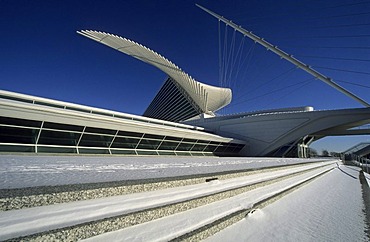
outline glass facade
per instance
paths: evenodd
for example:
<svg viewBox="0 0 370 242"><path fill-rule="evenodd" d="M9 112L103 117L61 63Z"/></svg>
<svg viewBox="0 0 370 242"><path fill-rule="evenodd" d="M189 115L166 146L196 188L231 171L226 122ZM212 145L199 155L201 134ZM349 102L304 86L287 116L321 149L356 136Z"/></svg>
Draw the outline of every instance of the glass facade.
<svg viewBox="0 0 370 242"><path fill-rule="evenodd" d="M159 135L147 133L133 132L123 130L105 129L93 127L46 122L4 117L0 117L0 152L12 153L17 152L25 153L29 152L33 153L94 154L131 155L159 155L182 156L237 156L239 152L245 144L221 142L198 139L191 139L179 137Z"/></svg>

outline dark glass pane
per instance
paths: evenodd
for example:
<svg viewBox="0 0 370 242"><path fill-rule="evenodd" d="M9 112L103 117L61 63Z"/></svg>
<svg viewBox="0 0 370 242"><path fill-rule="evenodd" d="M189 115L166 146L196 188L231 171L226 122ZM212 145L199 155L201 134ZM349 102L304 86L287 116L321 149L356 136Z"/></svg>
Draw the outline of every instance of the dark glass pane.
<svg viewBox="0 0 370 242"><path fill-rule="evenodd" d="M149 151L137 150L138 155L159 155L154 151Z"/></svg>
<svg viewBox="0 0 370 242"><path fill-rule="evenodd" d="M227 145L221 144L221 145L217 147L217 149L213 152L218 153L224 153L224 152L227 147Z"/></svg>
<svg viewBox="0 0 370 242"><path fill-rule="evenodd" d="M184 138L183 141L184 142L192 143L196 143L198 141L194 139L188 139Z"/></svg>
<svg viewBox="0 0 370 242"><path fill-rule="evenodd" d="M35 152L35 150L34 146L30 146L14 145L0 145L0 152Z"/></svg>
<svg viewBox="0 0 370 242"><path fill-rule="evenodd" d="M169 140L176 141L180 141L184 138L178 137L166 136L166 138L164 139Z"/></svg>
<svg viewBox="0 0 370 242"><path fill-rule="evenodd" d="M177 152L175 153L179 156L191 156L191 153L189 152Z"/></svg>
<svg viewBox="0 0 370 242"><path fill-rule="evenodd" d="M37 148L37 152L40 153L77 153L77 152L76 148L62 147L52 147L38 146Z"/></svg>
<svg viewBox="0 0 370 242"><path fill-rule="evenodd" d="M14 143L31 144L35 144L38 134L39 130L38 129L34 129L20 128L10 127L0 126L0 143Z"/></svg>
<svg viewBox="0 0 370 242"><path fill-rule="evenodd" d="M159 148L157 149L162 150L175 150L178 145L178 142L163 141Z"/></svg>
<svg viewBox="0 0 370 242"><path fill-rule="evenodd" d="M235 147L236 146L229 146L223 151L226 153L234 153Z"/></svg>
<svg viewBox="0 0 370 242"><path fill-rule="evenodd" d="M91 149L83 148L79 148L78 150L80 154L110 154L108 149Z"/></svg>
<svg viewBox="0 0 370 242"><path fill-rule="evenodd" d="M68 132L56 131L46 130L42 130L40 136L38 144L54 145L58 145L75 146L77 145L79 138L81 134L79 133Z"/></svg>
<svg viewBox="0 0 370 242"><path fill-rule="evenodd" d="M100 128L86 127L85 132L90 133L102 134L106 134L115 135L117 131L116 130L104 129Z"/></svg>
<svg viewBox="0 0 370 242"><path fill-rule="evenodd" d="M176 150L179 151L190 151L194 144L192 143L184 143L182 142L177 148Z"/></svg>
<svg viewBox="0 0 370 242"><path fill-rule="evenodd" d="M197 157L201 156L204 156L202 152L190 152L192 156L199 156Z"/></svg>
<svg viewBox="0 0 370 242"><path fill-rule="evenodd" d="M212 153L210 153L206 152L208 153L203 153L205 157L206 156L214 156L214 154Z"/></svg>
<svg viewBox="0 0 370 242"><path fill-rule="evenodd" d="M137 145L140 140L141 139L132 138L120 137L116 137L111 147L114 148L132 148L132 149L136 148Z"/></svg>
<svg viewBox="0 0 370 242"><path fill-rule="evenodd" d="M177 154L173 151L158 151L159 155L175 155Z"/></svg>
<svg viewBox="0 0 370 242"><path fill-rule="evenodd" d="M121 136L136 137L137 137L141 138L143 134L143 133L132 132L126 131L119 131L118 135Z"/></svg>
<svg viewBox="0 0 370 242"><path fill-rule="evenodd" d="M161 135L146 134L145 133L144 138L153 139L157 139L161 140L165 137Z"/></svg>
<svg viewBox="0 0 370 242"><path fill-rule="evenodd" d="M59 130L74 131L78 131L82 132L84 127L82 126L73 125L63 124L56 123L44 122L43 128L54 129Z"/></svg>
<svg viewBox="0 0 370 242"><path fill-rule="evenodd" d="M116 154L129 155L136 155L136 152L133 150L119 150L111 149L112 154Z"/></svg>
<svg viewBox="0 0 370 242"><path fill-rule="evenodd" d="M0 124L4 124L18 126L33 127L37 127L37 128L41 127L41 121L37 121L21 119L13 118L4 117L0 117Z"/></svg>
<svg viewBox="0 0 370 242"><path fill-rule="evenodd" d="M215 145L209 145L205 148L204 152L214 152L216 150L217 146Z"/></svg>
<svg viewBox="0 0 370 242"><path fill-rule="evenodd" d="M83 135L79 144L79 146L96 147L109 147L113 139L113 136L95 135L87 134L83 134Z"/></svg>
<svg viewBox="0 0 370 242"><path fill-rule="evenodd" d="M160 140L150 140L142 139L139 144L137 148L140 149L157 149L157 148L161 142Z"/></svg>
<svg viewBox="0 0 370 242"><path fill-rule="evenodd" d="M206 145L203 145L198 144L194 145L194 147L190 150L195 151L203 151L205 149Z"/></svg>

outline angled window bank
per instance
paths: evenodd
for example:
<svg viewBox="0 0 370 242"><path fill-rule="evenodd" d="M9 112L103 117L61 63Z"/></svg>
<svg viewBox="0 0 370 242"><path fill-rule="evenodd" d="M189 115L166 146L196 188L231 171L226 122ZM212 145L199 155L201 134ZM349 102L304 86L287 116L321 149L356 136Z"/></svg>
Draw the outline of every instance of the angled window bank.
<svg viewBox="0 0 370 242"><path fill-rule="evenodd" d="M200 156L236 156L244 146L245 142L208 133L201 128L189 125L159 120L73 104L4 91L0 91L0 152L10 153L19 152L23 153L82 154L144 155Z"/></svg>

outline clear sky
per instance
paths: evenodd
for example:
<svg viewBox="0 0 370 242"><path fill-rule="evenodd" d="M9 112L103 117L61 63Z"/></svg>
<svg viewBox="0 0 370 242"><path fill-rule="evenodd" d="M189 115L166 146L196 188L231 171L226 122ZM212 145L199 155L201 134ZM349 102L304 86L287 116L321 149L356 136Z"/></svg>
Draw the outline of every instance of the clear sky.
<svg viewBox="0 0 370 242"><path fill-rule="evenodd" d="M362 107L361 105L321 82L310 78L307 74L259 46L228 29L225 35L225 25L219 25L217 20L196 7L195 3L202 5L242 26L315 68L370 103L370 1L358 0L304 0L300 1L286 0L282 1L258 0L219 1L203 0L194 1L182 0L162 0L92 1L0 0L0 89L134 114L142 114L166 78L165 74L155 68L77 34L77 29L97 30L115 34L136 41L163 55L199 81L213 85L227 86L233 88L233 103L220 113L228 113L297 106L312 106L316 109L333 109ZM322 140L315 148L341 151L361 141L369 141L369 136ZM225 80L219 78L220 60L228 71Z"/></svg>

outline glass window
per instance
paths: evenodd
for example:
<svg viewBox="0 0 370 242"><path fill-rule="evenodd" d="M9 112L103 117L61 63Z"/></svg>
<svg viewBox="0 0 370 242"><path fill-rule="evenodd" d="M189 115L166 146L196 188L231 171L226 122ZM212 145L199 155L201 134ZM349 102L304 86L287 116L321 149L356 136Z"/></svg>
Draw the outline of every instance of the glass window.
<svg viewBox="0 0 370 242"><path fill-rule="evenodd" d="M161 145L159 145L161 146L157 148L160 150L175 150L178 145L178 142L163 141Z"/></svg>
<svg viewBox="0 0 370 242"><path fill-rule="evenodd" d="M157 148L161 142L160 140L153 140L145 139L141 139L141 140L137 148L140 149L157 149Z"/></svg>
<svg viewBox="0 0 370 242"><path fill-rule="evenodd" d="M144 138L152 139L156 139L161 140L165 137L161 135L146 134L145 133Z"/></svg>
<svg viewBox="0 0 370 242"><path fill-rule="evenodd" d="M111 148L128 148L135 149L137 145L140 140L140 139L135 138L121 137L116 137L114 140L113 145L112 143Z"/></svg>
<svg viewBox="0 0 370 242"><path fill-rule="evenodd" d="M183 139L180 137L178 137L166 136L165 140L180 141Z"/></svg>
<svg viewBox="0 0 370 242"><path fill-rule="evenodd" d="M109 147L113 139L113 136L97 135L88 134L84 133L79 144L79 146L96 147Z"/></svg>
<svg viewBox="0 0 370 242"><path fill-rule="evenodd" d="M185 138L184 137L183 142L196 143L197 141L198 140L192 139L187 139Z"/></svg>
<svg viewBox="0 0 370 242"><path fill-rule="evenodd" d="M12 143L31 144L35 144L39 131L39 129L35 129L21 128L12 127L0 126L0 143Z"/></svg>
<svg viewBox="0 0 370 242"><path fill-rule="evenodd" d="M126 131L119 131L118 135L121 136L133 137L137 137L141 138L143 134L143 133L132 132Z"/></svg>
<svg viewBox="0 0 370 242"><path fill-rule="evenodd" d="M151 151L137 150L137 154L140 155L159 155L155 152L157 151Z"/></svg>
<svg viewBox="0 0 370 242"><path fill-rule="evenodd" d="M194 143L189 143L181 142L179 146L178 146L176 150L179 151L190 151L191 149L194 145Z"/></svg>
<svg viewBox="0 0 370 242"><path fill-rule="evenodd" d="M78 142L79 138L81 134L80 133L66 132L58 131L46 130L42 130L39 139L38 144L55 145L76 146Z"/></svg>
<svg viewBox="0 0 370 242"><path fill-rule="evenodd" d="M206 152L202 154L205 156L214 156L214 154L212 153Z"/></svg>
<svg viewBox="0 0 370 242"><path fill-rule="evenodd" d="M108 149L94 149L82 148L78 148L79 153L82 154L110 154Z"/></svg>
<svg viewBox="0 0 370 242"><path fill-rule="evenodd" d="M0 145L0 152L35 152L35 148L34 146L30 146L14 145Z"/></svg>
<svg viewBox="0 0 370 242"><path fill-rule="evenodd" d="M227 145L221 144L221 145L217 147L217 148L214 152L219 154L220 153L224 153L224 152L227 147Z"/></svg>
<svg viewBox="0 0 370 242"><path fill-rule="evenodd" d="M37 148L37 152L40 153L77 153L77 152L76 148L70 147L72 148L66 147L52 147L42 146L38 146Z"/></svg>
<svg viewBox="0 0 370 242"><path fill-rule="evenodd" d="M53 129L58 130L75 131L77 131L82 132L84 127L82 126L73 125L63 124L56 123L44 122L43 128Z"/></svg>
<svg viewBox="0 0 370 242"><path fill-rule="evenodd" d="M116 154L127 155L136 155L136 154L135 150L131 150L115 149L111 149L112 154Z"/></svg>
<svg viewBox="0 0 370 242"><path fill-rule="evenodd" d="M180 152L176 151L176 154L179 156L191 156L191 153L189 152Z"/></svg>
<svg viewBox="0 0 370 242"><path fill-rule="evenodd" d="M40 121L27 120L23 119L12 118L4 117L0 117L0 124L4 124L17 126L34 127L40 128L42 122Z"/></svg>
<svg viewBox="0 0 370 242"><path fill-rule="evenodd" d="M173 155L173 156L177 154L173 151L158 151L159 155Z"/></svg>
<svg viewBox="0 0 370 242"><path fill-rule="evenodd" d="M209 145L205 148L204 152L214 152L216 150L217 146L218 145Z"/></svg>
<svg viewBox="0 0 370 242"><path fill-rule="evenodd" d="M203 151L206 147L208 145L196 144L195 144L191 150L194 151Z"/></svg>
<svg viewBox="0 0 370 242"><path fill-rule="evenodd" d="M85 132L90 133L102 134L106 134L115 135L117 131L115 130L108 129L96 128L90 127L86 127Z"/></svg>

